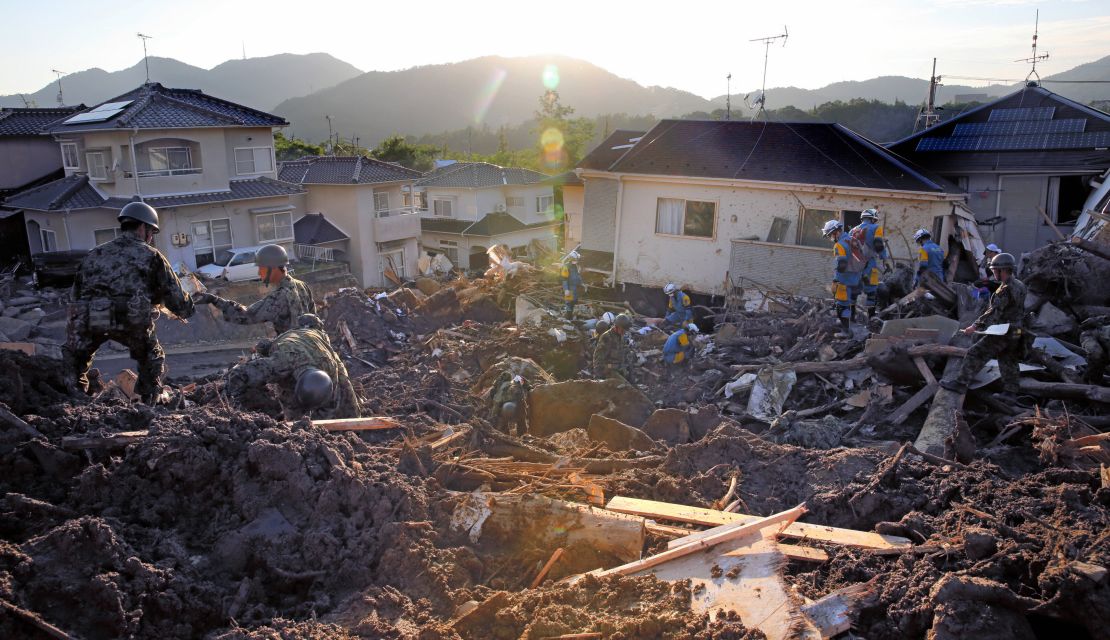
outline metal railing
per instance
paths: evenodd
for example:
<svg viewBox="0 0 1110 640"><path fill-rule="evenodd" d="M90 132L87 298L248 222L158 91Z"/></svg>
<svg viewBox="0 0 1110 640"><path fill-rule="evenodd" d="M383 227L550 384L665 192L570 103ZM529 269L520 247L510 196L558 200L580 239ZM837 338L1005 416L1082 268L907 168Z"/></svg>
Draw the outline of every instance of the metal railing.
<svg viewBox="0 0 1110 640"><path fill-rule="evenodd" d="M394 216L409 215L419 213L420 210L411 206L375 211L375 217L379 218L394 217Z"/></svg>
<svg viewBox="0 0 1110 640"><path fill-rule="evenodd" d="M321 247L312 245L296 244L295 251L298 258L314 262L331 262L335 261L334 254L334 249L329 247Z"/></svg>
<svg viewBox="0 0 1110 640"><path fill-rule="evenodd" d="M200 167L189 167L191 168L176 169L154 170L138 171L138 177L157 177L183 175L201 174L204 170ZM129 170L125 170L124 173L125 178L133 178L134 174Z"/></svg>

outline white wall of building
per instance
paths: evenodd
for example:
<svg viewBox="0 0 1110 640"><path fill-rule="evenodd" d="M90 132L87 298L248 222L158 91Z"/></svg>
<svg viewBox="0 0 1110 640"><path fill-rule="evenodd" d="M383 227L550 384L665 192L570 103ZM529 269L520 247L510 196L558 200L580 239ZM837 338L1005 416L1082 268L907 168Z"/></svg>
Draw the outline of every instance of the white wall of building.
<svg viewBox="0 0 1110 640"><path fill-rule="evenodd" d="M569 250L583 241L583 219L585 191L583 186L572 185L563 186L564 228L565 235L564 246Z"/></svg>

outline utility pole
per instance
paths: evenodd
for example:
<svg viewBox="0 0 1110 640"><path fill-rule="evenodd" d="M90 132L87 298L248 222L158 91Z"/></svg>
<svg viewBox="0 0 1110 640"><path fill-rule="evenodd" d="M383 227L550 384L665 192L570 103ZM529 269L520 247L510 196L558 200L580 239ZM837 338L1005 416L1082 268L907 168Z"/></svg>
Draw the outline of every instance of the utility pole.
<svg viewBox="0 0 1110 640"><path fill-rule="evenodd" d="M1029 58L1015 60L1015 62L1025 62L1031 64L1031 69L1026 78L1026 82L1029 83L1031 77L1036 77L1035 84L1040 84L1040 77L1036 70L1037 62L1048 59L1049 55L1047 52L1038 56L1037 52L1037 45L1039 29L1039 8L1035 15L1035 29L1032 41L1032 52Z"/></svg>
<svg viewBox="0 0 1110 640"><path fill-rule="evenodd" d="M144 62L146 74L146 83L150 82L149 64L147 50L147 46L146 41L152 38L152 36L142 34L141 32L136 35L142 40L144 53Z"/></svg>
<svg viewBox="0 0 1110 640"><path fill-rule="evenodd" d="M62 76L66 74L66 72L55 69L52 69L52 71L57 77L58 94L56 99L59 106L64 106L63 94L61 80Z"/></svg>
<svg viewBox="0 0 1110 640"><path fill-rule="evenodd" d="M782 46L785 47L789 35L787 27L784 24L784 33L779 35L761 38L751 39L752 42L762 42L765 46L765 53L763 75L760 97L755 101L758 106L758 113L752 118L764 113L766 98L765 94L769 52L771 44L782 38Z"/></svg>
<svg viewBox="0 0 1110 640"><path fill-rule="evenodd" d="M731 72L729 72L726 77L726 116L725 120L727 121L731 119L731 85L730 87L731 79Z"/></svg>
<svg viewBox="0 0 1110 640"><path fill-rule="evenodd" d="M242 45L242 59L246 61L245 46L245 40L241 41Z"/></svg>
<svg viewBox="0 0 1110 640"><path fill-rule="evenodd" d="M936 74L936 58L934 57L932 74L930 80L930 85L927 100L919 112L914 128L915 134L919 129L919 125L922 130L930 128L939 122L939 115L936 111L935 104L936 89L940 85L941 77Z"/></svg>
<svg viewBox="0 0 1110 640"><path fill-rule="evenodd" d="M332 119L330 115L324 115L328 123L329 131L328 141L330 146L332 147L328 155L334 155L334 146L332 143L333 134L332 123Z"/></svg>

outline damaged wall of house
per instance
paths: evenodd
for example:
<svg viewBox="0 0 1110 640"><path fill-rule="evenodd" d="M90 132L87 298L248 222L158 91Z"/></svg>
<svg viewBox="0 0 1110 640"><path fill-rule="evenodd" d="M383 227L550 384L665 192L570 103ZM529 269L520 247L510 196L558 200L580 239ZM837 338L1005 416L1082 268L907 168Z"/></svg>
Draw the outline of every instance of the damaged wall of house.
<svg viewBox="0 0 1110 640"><path fill-rule="evenodd" d="M614 179L592 177L585 179L584 200L581 234L582 249L609 253L613 251L616 217L617 197L619 182Z"/></svg>

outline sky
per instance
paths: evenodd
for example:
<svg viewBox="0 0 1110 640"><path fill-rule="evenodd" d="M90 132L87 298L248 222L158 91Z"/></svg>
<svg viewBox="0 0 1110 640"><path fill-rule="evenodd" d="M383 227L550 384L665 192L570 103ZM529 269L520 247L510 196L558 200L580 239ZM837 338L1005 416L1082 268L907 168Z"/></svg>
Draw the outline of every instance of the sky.
<svg viewBox="0 0 1110 640"><path fill-rule="evenodd" d="M72 72L97 67L113 72L141 61L142 45L136 33L148 34L149 53L208 69L231 58L293 53L326 52L361 69L386 71L493 55L561 54L583 59L644 85L674 86L708 98L725 94L728 73L732 73L732 93L760 88L765 47L752 39L789 32L789 41L771 46L767 87L792 86L814 89L839 80L863 80L881 75L930 76L932 57L938 57L938 72L952 83L982 85L983 81L959 80L955 77L1024 79L1029 65L1013 61L1029 56L1036 9L1040 10L1039 52L1050 53L1037 69L1046 76L1110 54L1110 3L1106 0L895 0L865 1L641 0L560 0L547 3L493 0L358 1L212 0L117 2L1 0L7 24L21 27L5 29L5 52L0 73L0 94L36 91L55 79L52 69Z"/></svg>

